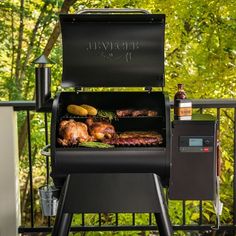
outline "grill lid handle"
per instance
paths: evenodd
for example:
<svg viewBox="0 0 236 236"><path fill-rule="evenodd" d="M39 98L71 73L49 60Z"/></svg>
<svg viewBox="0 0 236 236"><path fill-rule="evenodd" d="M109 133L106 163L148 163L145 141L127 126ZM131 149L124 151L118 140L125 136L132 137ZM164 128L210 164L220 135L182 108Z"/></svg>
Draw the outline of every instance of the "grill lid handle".
<svg viewBox="0 0 236 236"><path fill-rule="evenodd" d="M137 13L146 14L150 14L149 11L142 9L133 9L117 8L116 9L110 8L103 8L99 9L85 9L78 12L78 14L82 14L97 13L103 13L101 14L110 13Z"/></svg>

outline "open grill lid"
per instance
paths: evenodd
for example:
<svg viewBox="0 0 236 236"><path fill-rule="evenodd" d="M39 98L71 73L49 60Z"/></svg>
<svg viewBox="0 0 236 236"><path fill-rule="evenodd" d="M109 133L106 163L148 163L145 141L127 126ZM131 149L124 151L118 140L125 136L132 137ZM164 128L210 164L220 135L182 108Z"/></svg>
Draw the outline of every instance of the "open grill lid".
<svg viewBox="0 0 236 236"><path fill-rule="evenodd" d="M164 39L165 15L159 14L91 14L87 15L79 14L62 14L60 17L63 47L63 74L62 87L160 87L164 86Z"/></svg>

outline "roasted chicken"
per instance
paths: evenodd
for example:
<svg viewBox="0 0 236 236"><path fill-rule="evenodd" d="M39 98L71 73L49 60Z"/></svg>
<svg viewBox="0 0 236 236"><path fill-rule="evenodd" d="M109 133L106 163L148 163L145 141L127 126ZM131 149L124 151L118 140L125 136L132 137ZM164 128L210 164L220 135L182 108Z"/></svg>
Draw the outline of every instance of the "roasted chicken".
<svg viewBox="0 0 236 236"><path fill-rule="evenodd" d="M89 136L88 131L87 125L81 122L75 122L77 121L70 119L72 120L64 120L60 122L59 127L59 134L60 138L58 138L58 143L62 145L63 146L77 145L77 144L82 142L91 141L91 137Z"/></svg>
<svg viewBox="0 0 236 236"><path fill-rule="evenodd" d="M104 121L94 121L93 118L89 118L86 120L86 124L88 125L89 132L92 137L94 141L101 141L105 139L109 139L115 136L115 130L114 126L109 123L110 122Z"/></svg>

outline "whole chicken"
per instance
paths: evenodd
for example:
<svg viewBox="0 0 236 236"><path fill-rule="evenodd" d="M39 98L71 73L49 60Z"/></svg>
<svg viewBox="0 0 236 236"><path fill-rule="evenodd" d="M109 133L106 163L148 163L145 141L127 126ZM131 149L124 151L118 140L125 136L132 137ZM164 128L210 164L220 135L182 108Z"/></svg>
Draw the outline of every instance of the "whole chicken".
<svg viewBox="0 0 236 236"><path fill-rule="evenodd" d="M98 121L98 122L93 120L93 118L89 118L86 120L86 124L88 125L90 135L91 135L93 140L96 141L101 141L105 139L109 139L115 136L115 130L114 126L109 123L110 122L104 121Z"/></svg>
<svg viewBox="0 0 236 236"><path fill-rule="evenodd" d="M60 138L58 138L58 143L64 146L77 145L77 144L82 142L91 141L91 138L88 133L87 125L84 123L80 122L76 122L76 121L72 119L70 120L64 120L60 122L59 127L59 134Z"/></svg>

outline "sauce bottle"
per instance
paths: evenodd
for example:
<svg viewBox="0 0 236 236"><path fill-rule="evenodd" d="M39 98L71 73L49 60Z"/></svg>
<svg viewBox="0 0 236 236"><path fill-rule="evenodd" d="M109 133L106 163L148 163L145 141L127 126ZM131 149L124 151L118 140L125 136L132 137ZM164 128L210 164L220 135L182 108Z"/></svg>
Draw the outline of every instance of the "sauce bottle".
<svg viewBox="0 0 236 236"><path fill-rule="evenodd" d="M175 103L177 99L187 99L187 96L184 90L184 85L182 84L178 84L178 90L175 95L174 97L174 101Z"/></svg>
<svg viewBox="0 0 236 236"><path fill-rule="evenodd" d="M192 116L192 102L188 100L187 101L187 96L185 90L184 92L184 88L183 84L178 84L178 90L175 95L174 98L174 113L175 119L184 120L190 120Z"/></svg>

